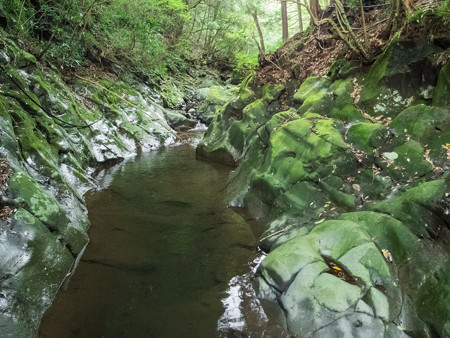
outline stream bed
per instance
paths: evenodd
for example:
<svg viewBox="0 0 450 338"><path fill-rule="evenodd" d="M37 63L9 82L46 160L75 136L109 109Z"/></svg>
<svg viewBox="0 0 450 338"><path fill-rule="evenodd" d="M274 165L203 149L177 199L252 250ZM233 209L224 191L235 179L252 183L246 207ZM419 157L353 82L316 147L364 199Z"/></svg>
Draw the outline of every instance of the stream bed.
<svg viewBox="0 0 450 338"><path fill-rule="evenodd" d="M231 168L195 160L195 147L189 144L183 144L138 156L104 171L97 177L101 188L87 193L86 198L91 224L90 241L76 269L63 284L52 306L45 314L40 329L40 337L206 337L263 336L270 331L276 333L277 327L268 328L266 316L251 287L252 273L261 258L257 250L257 239L262 230L258 223L245 220L245 215L227 206L224 200L225 187Z"/></svg>

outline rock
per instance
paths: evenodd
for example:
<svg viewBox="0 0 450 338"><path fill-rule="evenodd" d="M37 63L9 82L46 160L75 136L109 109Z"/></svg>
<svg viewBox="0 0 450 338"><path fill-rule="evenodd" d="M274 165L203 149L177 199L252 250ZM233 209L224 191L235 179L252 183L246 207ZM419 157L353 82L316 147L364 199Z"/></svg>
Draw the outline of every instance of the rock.
<svg viewBox="0 0 450 338"><path fill-rule="evenodd" d="M36 62L33 56L23 52L7 39L2 44L8 43L8 48L16 57L8 67L8 72L24 89L32 99L22 93L5 74L1 75L2 91L0 95L0 155L7 157L12 173L9 182L9 189L2 192L4 199L13 199L19 202L18 209L7 228L0 231L0 294L0 325L4 332L19 337L36 336L41 317L52 301L61 283L71 268L74 258L88 242L87 231L89 223L83 201L83 194L94 185L90 174L98 163L115 162L141 150L148 150L174 141L173 132L166 120L163 108L154 102L152 91L144 85L133 87L131 78L128 83L109 79L96 79L94 83L77 79L71 88L52 69L31 67L26 70L18 70L19 66ZM44 106L44 111L37 104Z"/></svg>
<svg viewBox="0 0 450 338"><path fill-rule="evenodd" d="M447 107L430 107L422 104L410 107L400 113L396 118L392 120L390 127L394 129L396 136L395 142L400 144L410 138L419 142L429 150L429 157L439 166L443 167L446 159L446 150L443 146L450 137L450 109Z"/></svg>
<svg viewBox="0 0 450 338"><path fill-rule="evenodd" d="M368 123L362 122L353 125L349 128L348 133L348 139L353 145L359 149L364 151L370 154L376 149L381 146L386 144L388 142L390 134L387 128L381 124L375 123Z"/></svg>
<svg viewBox="0 0 450 338"><path fill-rule="evenodd" d="M434 106L446 106L450 105L450 68L449 63L445 64L440 71L436 87L434 90L433 98L432 102Z"/></svg>
<svg viewBox="0 0 450 338"><path fill-rule="evenodd" d="M168 110L164 110L165 116L167 120L167 121L172 128L178 128L183 127L188 128L186 129L193 128L197 124L197 120L190 119L185 116L181 113L177 111Z"/></svg>
<svg viewBox="0 0 450 338"><path fill-rule="evenodd" d="M201 88L197 90L195 94L195 99L199 101L204 101L206 98L210 90L209 88Z"/></svg>
<svg viewBox="0 0 450 338"><path fill-rule="evenodd" d="M382 321L378 319L378 320L366 314L354 313L354 314L340 318L332 323L316 331L312 336L313 338L324 337L337 337L337 336L345 338L374 338L378 337L380 338L384 337L384 326Z"/></svg>
<svg viewBox="0 0 450 338"><path fill-rule="evenodd" d="M19 209L12 224L15 234L4 233L0 235L0 248L2 259L0 263L0 271L2 271L2 277L7 277L1 281L2 302L0 304L0 320L2 324L2 331L6 334L13 334L17 337L25 337L36 336L41 316L50 305L62 281L70 270L73 262L73 257L65 245L58 241L45 225L32 215L23 209ZM5 319L4 313L14 312L15 314L12 321Z"/></svg>
<svg viewBox="0 0 450 338"><path fill-rule="evenodd" d="M321 78L315 77L308 77L302 84L296 93L295 93L293 98L295 103L299 104L303 104L307 98L313 95L317 95L318 93L322 93L326 92L331 83L329 78L325 77Z"/></svg>
<svg viewBox="0 0 450 338"><path fill-rule="evenodd" d="M407 41L396 38L377 59L371 68L363 86L360 96L360 102L365 106L370 108L370 114L374 116L383 115L394 117L402 110L409 105L412 100L419 97L418 93L431 86L433 87L436 83L436 71L431 63L430 57L440 49L428 41L419 41L417 42Z"/></svg>
<svg viewBox="0 0 450 338"><path fill-rule="evenodd" d="M394 160L392 164L388 166L384 163L380 164L380 166L386 169L391 177L395 180L406 180L412 177L422 177L432 172L433 168L432 164L425 159L425 152L421 145L417 141L410 140L401 146L394 149L394 153L398 154L398 158Z"/></svg>
<svg viewBox="0 0 450 338"><path fill-rule="evenodd" d="M421 237L425 237L434 236L442 230L442 219L448 219L448 215L444 215L444 211L440 206L444 201L446 192L449 188L448 178L422 183L417 186L410 189L398 196L374 204L370 209L374 211L386 213L391 215L397 219L408 225L412 232Z"/></svg>

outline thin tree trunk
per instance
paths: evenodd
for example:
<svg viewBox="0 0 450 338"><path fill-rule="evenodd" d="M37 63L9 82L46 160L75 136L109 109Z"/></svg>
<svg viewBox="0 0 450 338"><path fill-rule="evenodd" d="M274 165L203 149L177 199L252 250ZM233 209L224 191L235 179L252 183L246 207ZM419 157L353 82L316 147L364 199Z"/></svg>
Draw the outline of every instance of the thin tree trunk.
<svg viewBox="0 0 450 338"><path fill-rule="evenodd" d="M364 7L363 6L362 0L359 0L360 4L361 12L362 25L363 31L364 36L365 46L370 56L370 48L368 39L366 26L365 19Z"/></svg>
<svg viewBox="0 0 450 338"><path fill-rule="evenodd" d="M302 13L301 6L303 6L299 3L297 3L298 9L299 24L299 28L300 32L303 32L303 26Z"/></svg>
<svg viewBox="0 0 450 338"><path fill-rule="evenodd" d="M258 32L260 43L259 51L259 55L258 59L260 63L260 65L265 58L265 47L263 35L259 22L257 14L257 12L256 10L251 14L254 20L256 28Z"/></svg>
<svg viewBox="0 0 450 338"><path fill-rule="evenodd" d="M310 5L311 15L313 16L313 20L312 21L314 22L319 20L319 16L320 6L318 0L310 0Z"/></svg>
<svg viewBox="0 0 450 338"><path fill-rule="evenodd" d="M282 0L281 3L282 22L282 38L283 42L286 42L289 36L288 29L288 19L287 8L287 4L286 0Z"/></svg>

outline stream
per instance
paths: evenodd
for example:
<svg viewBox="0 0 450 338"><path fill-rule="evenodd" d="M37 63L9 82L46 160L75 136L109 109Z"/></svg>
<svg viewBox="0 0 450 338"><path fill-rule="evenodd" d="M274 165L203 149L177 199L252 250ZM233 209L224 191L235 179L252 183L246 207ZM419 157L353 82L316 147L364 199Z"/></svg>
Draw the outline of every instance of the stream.
<svg viewBox="0 0 450 338"><path fill-rule="evenodd" d="M280 328L268 326L268 318L254 294L251 284L253 273L261 258L257 250L257 240L262 230L257 222L248 221L243 213L228 207L224 200L224 191L231 168L195 160L195 147L191 144L181 144L138 156L101 172L98 178L101 188L88 192L85 196L91 222L90 241L74 272L65 280L52 306L45 314L40 327L40 337L222 337L249 336L260 337L270 333L280 336Z"/></svg>

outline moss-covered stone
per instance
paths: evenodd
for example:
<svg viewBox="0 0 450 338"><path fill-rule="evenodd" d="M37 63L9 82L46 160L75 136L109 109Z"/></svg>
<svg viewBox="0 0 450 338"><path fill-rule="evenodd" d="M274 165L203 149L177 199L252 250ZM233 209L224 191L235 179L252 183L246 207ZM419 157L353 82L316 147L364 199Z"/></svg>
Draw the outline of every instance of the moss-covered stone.
<svg viewBox="0 0 450 338"><path fill-rule="evenodd" d="M408 190L399 196L393 197L387 200L376 203L370 208L372 210L389 214L408 225L413 233L421 237L429 237L429 233L435 235L440 232L442 225L442 219L449 216L444 216L445 212L441 205L445 198L445 194L449 189L448 178L423 183Z"/></svg>
<svg viewBox="0 0 450 338"><path fill-rule="evenodd" d="M422 177L432 172L433 168L432 164L426 160L424 149L422 147L418 142L411 140L401 146L394 149L394 153L399 157L391 162L380 162L381 167L383 167L394 180L406 180L413 177L415 178Z"/></svg>
<svg viewBox="0 0 450 338"><path fill-rule="evenodd" d="M10 190L13 198L18 198L26 204L28 210L37 218L51 229L54 230L61 229L68 224L68 220L64 211L58 202L51 196L27 174L23 172L17 172L10 178Z"/></svg>
<svg viewBox="0 0 450 338"><path fill-rule="evenodd" d="M426 41L417 42L405 41L396 38L390 44L383 53L375 62L371 68L367 77L361 93L361 101L363 102L378 96L384 85L403 91L399 94L405 97L420 87L422 81L420 69L417 73L416 65L421 62L425 62L427 58L438 50L434 45Z"/></svg>
<svg viewBox="0 0 450 338"><path fill-rule="evenodd" d="M294 95L294 102L298 104L304 103L309 96L315 95L321 92L326 92L331 83L329 78L325 77L320 78L316 77L309 77L303 82L298 90Z"/></svg>
<svg viewBox="0 0 450 338"><path fill-rule="evenodd" d="M360 111L356 109L356 107L352 104L347 104L341 109L334 107L332 109L330 113L329 112L329 117L333 118L334 119L346 122L361 121L365 120L365 119Z"/></svg>
<svg viewBox="0 0 450 338"><path fill-rule="evenodd" d="M384 125L377 123L368 123L362 122L354 125L349 128L348 133L348 140L359 149L369 153L373 151L386 143L390 135L388 129Z"/></svg>
<svg viewBox="0 0 450 338"><path fill-rule="evenodd" d="M261 92L262 99L269 103L273 101L278 99L285 88L284 86L280 84L278 85L270 83L265 85L262 89L262 94Z"/></svg>
<svg viewBox="0 0 450 338"><path fill-rule="evenodd" d="M448 62L447 64L443 66L440 72L437 84L435 90L434 88L433 100L432 102L434 106L443 106L450 105L450 67Z"/></svg>
<svg viewBox="0 0 450 338"><path fill-rule="evenodd" d="M450 110L445 107L429 107L423 104L408 108L399 114L392 122L390 126L394 131L396 135L396 142L401 143L410 138L419 142L427 149L429 149L429 156L437 165L444 166L444 163L447 159L446 149L443 146L450 141Z"/></svg>

